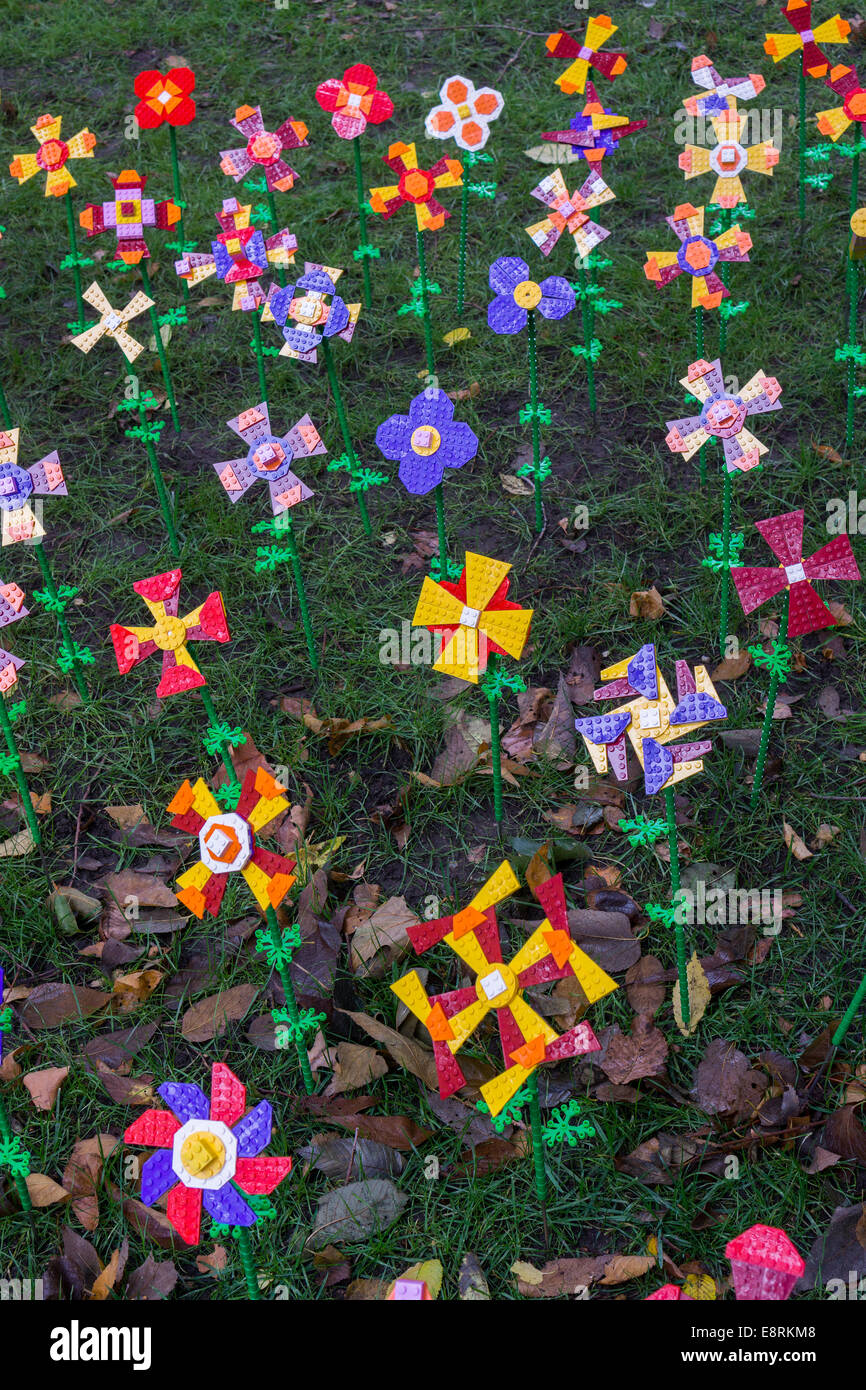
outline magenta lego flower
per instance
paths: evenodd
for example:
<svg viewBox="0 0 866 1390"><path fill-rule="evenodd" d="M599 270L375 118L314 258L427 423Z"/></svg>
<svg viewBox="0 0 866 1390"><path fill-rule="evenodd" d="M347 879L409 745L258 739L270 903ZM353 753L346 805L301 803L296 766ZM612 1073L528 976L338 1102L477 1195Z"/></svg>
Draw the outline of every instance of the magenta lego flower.
<svg viewBox="0 0 866 1390"><path fill-rule="evenodd" d="M196 1244L199 1238L202 1206L217 1223L249 1228L258 1220L255 1212L243 1195L268 1195L291 1172L291 1157L260 1157L272 1136L272 1106L263 1100L246 1115L246 1088L225 1063L213 1064L210 1100L195 1083L166 1082L157 1089L170 1110L148 1109L125 1130L124 1142L158 1148L141 1169L141 1201L149 1207L168 1192L167 1217L186 1244Z"/></svg>
<svg viewBox="0 0 866 1390"><path fill-rule="evenodd" d="M442 482L446 468L461 468L477 454L478 439L467 424L453 421L454 405L443 390L433 389L421 393L412 400L408 415L393 415L379 425L376 435L377 446L386 459L400 461L398 476L408 492L418 496L428 493Z"/></svg>
<svg viewBox="0 0 866 1390"><path fill-rule="evenodd" d="M378 90L376 73L366 64L359 63L346 68L342 79L329 79L316 86L315 98L324 111L333 112L331 124L338 136L345 139L352 139L362 134L368 123L381 124L393 115L393 101L384 91Z"/></svg>
<svg viewBox="0 0 866 1390"><path fill-rule="evenodd" d="M801 509L757 522L756 526L780 563L774 567L736 566L731 572L744 612L748 614L772 597L784 591L789 591L789 612L787 635L791 637L801 636L836 624L836 619L814 590L811 582L818 579L857 580L861 578L848 535L838 535L809 557L803 556L804 511Z"/></svg>
<svg viewBox="0 0 866 1390"><path fill-rule="evenodd" d="M526 327L529 311L536 310L546 319L561 319L575 307L575 294L569 282L562 276L550 276L538 284L530 278L528 265L520 257L500 257L489 268L489 285L497 297L488 305L488 325L497 334L517 334Z"/></svg>
<svg viewBox="0 0 866 1390"><path fill-rule="evenodd" d="M221 156L220 169L237 182L257 165L264 170L267 191L290 191L299 175L283 158L284 151L308 146L308 128L302 121L287 120L273 132L265 128L260 107L244 105L237 108L231 123L247 140L243 148L219 152Z"/></svg>
<svg viewBox="0 0 866 1390"><path fill-rule="evenodd" d="M784 1231L778 1228L756 1224L728 1243L725 1252L731 1264L736 1300L771 1301L786 1300L805 1271L805 1263Z"/></svg>

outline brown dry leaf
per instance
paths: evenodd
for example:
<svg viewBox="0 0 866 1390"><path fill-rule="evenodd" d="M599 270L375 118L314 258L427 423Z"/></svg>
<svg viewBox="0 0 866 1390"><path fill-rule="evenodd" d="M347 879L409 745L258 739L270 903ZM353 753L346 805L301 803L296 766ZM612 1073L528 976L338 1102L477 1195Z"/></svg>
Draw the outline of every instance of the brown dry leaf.
<svg viewBox="0 0 866 1390"><path fill-rule="evenodd" d="M568 670L565 675L565 680L572 702L578 706L592 700L602 663L599 652L591 646L577 645L571 652Z"/></svg>
<svg viewBox="0 0 866 1390"><path fill-rule="evenodd" d="M513 473L499 472L499 478L503 489L508 495L524 497L532 495L534 491L533 483L526 477L520 477Z"/></svg>
<svg viewBox="0 0 866 1390"><path fill-rule="evenodd" d="M853 620L852 616L842 602L831 600L827 600L827 606L834 618L837 626L844 627L852 624Z"/></svg>
<svg viewBox="0 0 866 1390"><path fill-rule="evenodd" d="M789 823L783 822L783 829L784 843L798 861L803 861L813 857L802 838L797 834Z"/></svg>
<svg viewBox="0 0 866 1390"><path fill-rule="evenodd" d="M530 687L517 695L518 715L511 727L502 737L501 742L502 749L512 757L520 761L528 761L534 756L533 735L539 721L547 719L553 692L547 687Z"/></svg>
<svg viewBox="0 0 866 1390"><path fill-rule="evenodd" d="M53 1067L31 1072L24 1076L23 1083L29 1092L36 1108L43 1111L51 1111L61 1086L69 1074L69 1067Z"/></svg>
<svg viewBox="0 0 866 1390"><path fill-rule="evenodd" d="M740 652L738 656L723 659L711 674L712 681L736 680L747 672L751 667L752 659L747 649Z"/></svg>
<svg viewBox="0 0 866 1390"><path fill-rule="evenodd" d="M380 906L365 920L358 923L352 936L350 946L350 962L353 973L362 978L381 978L391 966L410 950L411 943L407 933L407 927L419 925L421 920L415 912L409 908L403 896L393 896Z"/></svg>
<svg viewBox="0 0 866 1390"><path fill-rule="evenodd" d="M53 1028L73 1019L86 1018L110 1003L112 996L105 992L80 986L74 986L61 981L39 986L31 992L21 1011L22 1024L31 1029Z"/></svg>
<svg viewBox="0 0 866 1390"><path fill-rule="evenodd" d="M148 999L164 977L164 972L153 969L149 969L115 977L113 984L113 994L122 1012L131 1012Z"/></svg>
<svg viewBox="0 0 866 1390"><path fill-rule="evenodd" d="M181 1034L188 1042L203 1042L222 1035L226 1030L229 1021L238 1021L245 1017L260 990L252 984L238 984L198 1002L184 1013L181 1025Z"/></svg>
<svg viewBox="0 0 866 1390"><path fill-rule="evenodd" d="M832 842L836 835L841 834L841 827L837 825L822 823L810 843L813 850L819 850L824 848Z"/></svg>
<svg viewBox="0 0 866 1390"><path fill-rule="evenodd" d="M489 1285L477 1256L472 1252L466 1252L462 1259L458 1275L458 1296L461 1301L490 1301Z"/></svg>
<svg viewBox="0 0 866 1390"><path fill-rule="evenodd" d="M666 995L665 971L660 961L652 955L646 955L628 969L625 979L628 1000L636 1014L654 1015L663 1003Z"/></svg>
<svg viewBox="0 0 866 1390"><path fill-rule="evenodd" d="M604 1275L599 1282L603 1285L617 1285L642 1276L657 1263L653 1255L631 1255L615 1254L608 1261L605 1267Z"/></svg>
<svg viewBox="0 0 866 1390"><path fill-rule="evenodd" d="M388 1067L386 1060L375 1049L362 1045L346 1042L340 1042L335 1049L331 1050L333 1077L324 1094L329 1097L350 1090L359 1089L387 1073Z"/></svg>
<svg viewBox="0 0 866 1390"><path fill-rule="evenodd" d="M80 1140L75 1144L63 1174L63 1185L72 1197L72 1208L85 1230L92 1231L97 1229L99 1222L99 1211L97 1195L103 1164L121 1141L116 1137L109 1134L101 1134L85 1140Z"/></svg>
<svg viewBox="0 0 866 1390"><path fill-rule="evenodd" d="M673 988L673 1009L675 1021L680 1032L687 1037L695 1032L705 1012L712 995L709 981L697 953L694 951L686 967L689 1018L687 1024L683 1016L681 992L679 980L675 981Z"/></svg>
<svg viewBox="0 0 866 1390"><path fill-rule="evenodd" d="M815 453L833 463L840 464L847 463L833 446L820 444L812 438L811 443L812 448Z"/></svg>
<svg viewBox="0 0 866 1390"><path fill-rule="evenodd" d="M209 1274L216 1279L228 1266L228 1253L226 1247L216 1244L210 1253L196 1256L196 1266L200 1273Z"/></svg>
<svg viewBox="0 0 866 1390"><path fill-rule="evenodd" d="M395 1029L365 1013L348 1010L340 1010L368 1034L383 1045L396 1063L421 1079L428 1089L438 1089L439 1083L432 1050L423 1047L414 1040L401 1034Z"/></svg>
<svg viewBox="0 0 866 1390"><path fill-rule="evenodd" d="M429 776L418 773L412 774L425 785L440 787L458 785L477 765L483 749L490 746L490 722L468 716L464 711L457 711L457 717L447 730L444 747L435 760Z"/></svg>
<svg viewBox="0 0 866 1390"><path fill-rule="evenodd" d="M636 619L655 621L666 615L662 598L655 586L647 590L633 592L630 596L629 605L629 616Z"/></svg>
<svg viewBox="0 0 866 1390"><path fill-rule="evenodd" d="M59 1202L64 1202L70 1200L70 1193L48 1176L40 1173L29 1173L26 1178L26 1182L31 1201L36 1208L44 1208Z"/></svg>
<svg viewBox="0 0 866 1390"><path fill-rule="evenodd" d="M480 393L480 383L477 381L472 381L468 388L460 388L446 393L453 401L459 401L467 399L476 398Z"/></svg>
<svg viewBox="0 0 866 1390"><path fill-rule="evenodd" d="M341 1114L332 1112L328 1114L329 1120L357 1133L360 1138L372 1141L403 1152L408 1152L419 1147L432 1137L432 1131L421 1127L408 1116L398 1115L374 1116L358 1112ZM374 1103L373 1097L354 1097L356 1101Z"/></svg>
<svg viewBox="0 0 866 1390"><path fill-rule="evenodd" d="M648 1016L640 1014L634 1018L630 1035L623 1034L617 1027L612 1030L604 1058L600 1063L601 1068L613 1083L624 1085L644 1077L658 1075L664 1071L668 1048L665 1037Z"/></svg>
<svg viewBox="0 0 866 1390"><path fill-rule="evenodd" d="M105 1301L113 1291L118 1281L122 1277L128 1252L128 1244L125 1240L122 1246L114 1250L107 1264L94 1282L88 1297L93 1301Z"/></svg>
<svg viewBox="0 0 866 1390"><path fill-rule="evenodd" d="M524 875L527 886L534 891L550 879L554 875L549 863L549 842L544 842L532 856L528 864Z"/></svg>
<svg viewBox="0 0 866 1390"><path fill-rule="evenodd" d="M640 942L634 937L629 919L624 913L602 911L591 909L570 909L567 915L569 929L574 940L604 971L611 972L626 970L639 959L641 952Z"/></svg>
<svg viewBox="0 0 866 1390"><path fill-rule="evenodd" d="M546 723L538 725L531 736L534 754L547 758L558 770L570 767L575 762L575 726L573 706L564 677L560 673L555 697Z"/></svg>
<svg viewBox="0 0 866 1390"><path fill-rule="evenodd" d="M311 713L305 713L303 717L304 723L315 735L328 738L328 753L333 756L339 753L349 739L358 735L380 732L392 728L392 720L387 716L376 718L363 717L358 719L335 718L321 719Z"/></svg>
<svg viewBox="0 0 866 1390"><path fill-rule="evenodd" d="M0 859L24 857L35 849L35 842L31 832L28 827L0 843Z"/></svg>
<svg viewBox="0 0 866 1390"><path fill-rule="evenodd" d="M533 1299L567 1297L586 1289L603 1277L609 1257L602 1255L592 1257L556 1259L548 1262L539 1270L527 1261L517 1261L511 1267L511 1272L516 1275L518 1291L522 1296Z"/></svg>
<svg viewBox="0 0 866 1390"><path fill-rule="evenodd" d="M131 805L109 806L104 809L106 813L121 829L130 830L134 828L146 819L144 808L139 804Z"/></svg>
<svg viewBox="0 0 866 1390"><path fill-rule="evenodd" d="M700 1108L708 1115L729 1115L752 1114L766 1089L768 1082L766 1074L750 1068L748 1059L732 1042L715 1038L709 1045L697 1069L693 1093Z"/></svg>

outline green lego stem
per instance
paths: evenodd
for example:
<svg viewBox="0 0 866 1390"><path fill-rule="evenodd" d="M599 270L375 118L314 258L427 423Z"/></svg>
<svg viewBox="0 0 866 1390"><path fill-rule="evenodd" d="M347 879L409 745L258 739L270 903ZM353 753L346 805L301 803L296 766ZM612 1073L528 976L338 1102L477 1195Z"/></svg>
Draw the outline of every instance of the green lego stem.
<svg viewBox="0 0 866 1390"><path fill-rule="evenodd" d="M459 238L458 285L457 298L457 316L462 318L464 311L465 297L466 248L468 224L468 197L469 191L468 180L464 172L464 176L461 188L461 196Z"/></svg>
<svg viewBox="0 0 866 1390"><path fill-rule="evenodd" d="M435 488L434 493L436 512L440 577L447 578L447 543L444 513L444 500L443 485L440 481Z"/></svg>
<svg viewBox="0 0 866 1390"><path fill-rule="evenodd" d="M11 722L7 711L5 694L0 693L0 724L10 757L16 760L14 774L23 810L35 845L41 845L41 834L33 806L28 784L20 759Z"/></svg>
<svg viewBox="0 0 866 1390"><path fill-rule="evenodd" d="M367 247L366 201L360 144L360 136L356 136L352 139L357 196L358 214L360 230L360 247ZM364 255L362 259L362 266L365 308L369 311L372 307L370 269L368 256Z"/></svg>
<svg viewBox="0 0 866 1390"><path fill-rule="evenodd" d="M176 131L174 127L169 126L170 153L172 166L173 194L176 203L182 204L183 200L177 151ZM184 243L185 237L183 223L183 210L181 206L181 216L177 224L178 240ZM181 282L184 304L188 303L189 290L185 280L181 278Z"/></svg>
<svg viewBox="0 0 866 1390"><path fill-rule="evenodd" d="M799 81L799 112L798 135L799 149L798 153L799 165L799 186L798 190L799 212L801 238L804 232L806 209L806 186L805 182L806 150L806 78L801 62Z"/></svg>
<svg viewBox="0 0 866 1390"><path fill-rule="evenodd" d="M200 697L211 727L216 730L220 727L220 721L213 703L208 687L206 685L199 688ZM219 744L221 757L228 783L236 782L237 777L231 757L231 742L227 740L220 740Z"/></svg>
<svg viewBox="0 0 866 1390"><path fill-rule="evenodd" d="M273 234L276 234L278 227L278 220L275 199L273 191L268 189L266 193ZM284 287L286 282L285 269L281 266L277 266L276 271L280 286Z"/></svg>
<svg viewBox="0 0 866 1390"><path fill-rule="evenodd" d="M170 500L158 458L152 440L146 432L144 438L145 447L172 553L175 559L180 559L180 548L175 529ZM146 416L143 406L140 410L141 421L146 430Z"/></svg>
<svg viewBox="0 0 866 1390"><path fill-rule="evenodd" d="M250 1301L261 1301L261 1296L248 1227L238 1227L237 1241L239 1254L247 1287L248 1294Z"/></svg>
<svg viewBox="0 0 866 1390"><path fill-rule="evenodd" d="M13 1178L23 1211L32 1217L33 1207L27 1186L26 1179L22 1174L14 1173ZM6 1143L10 1143L14 1137L2 1097L0 1097L0 1137ZM0 697L0 703L2 703L2 697ZM3 718L6 719L5 712Z"/></svg>
<svg viewBox="0 0 866 1390"><path fill-rule="evenodd" d="M864 974L848 1008L832 1038L831 1045L835 1048L841 1044L856 1014L866 995L866 974Z"/></svg>
<svg viewBox="0 0 866 1390"><path fill-rule="evenodd" d="M771 677L754 776L749 809L755 810L760 792L767 755L772 725L776 696L780 682L780 676L777 668ZM790 589L785 592L784 607L777 641L782 645L786 644L789 616Z"/></svg>
<svg viewBox="0 0 866 1390"><path fill-rule="evenodd" d="M592 325L593 313L592 305L586 293L587 280L585 267L582 262L579 268L579 275L581 290L581 308L584 346L587 350L586 357L588 380L588 394L591 413L595 416L597 407L595 388L594 367L591 350L593 329Z"/></svg>
<svg viewBox="0 0 866 1390"><path fill-rule="evenodd" d="M294 578L299 607L311 666L314 672L318 672L319 668L318 654L314 637L300 562L295 539L291 514L287 513L285 517L285 536Z"/></svg>
<svg viewBox="0 0 866 1390"><path fill-rule="evenodd" d="M64 200L66 210L68 231L77 305L77 315L79 323L85 323L84 310L80 271L78 264L78 252L74 213L70 191L67 189Z"/></svg>
<svg viewBox="0 0 866 1390"><path fill-rule="evenodd" d="M307 1051L303 1041L303 1037L297 1026L299 1021L299 1011L293 983L288 965L278 965L277 969L285 996L286 1009L294 1026L295 1044L306 1093L311 1096L315 1091L315 1085ZM266 911L266 918L270 932L270 938L275 950L280 944L280 929L275 909L269 905Z"/></svg>
<svg viewBox="0 0 866 1390"><path fill-rule="evenodd" d="M41 540L35 540L32 547L35 552L45 584L54 602L58 624L67 654L72 659L71 672L82 703L87 704L91 700L88 687L79 669L75 653L75 646L58 593L51 568Z"/></svg>
<svg viewBox="0 0 866 1390"><path fill-rule="evenodd" d="M856 341L858 296L859 290L858 263L849 256L846 271L849 305L848 343L853 346ZM852 355L848 357L847 368L846 443L846 450L852 450L854 439L854 427L856 368L856 358ZM857 211L858 198L860 153L858 144L857 151L851 158L851 189L849 209L851 217Z"/></svg>
<svg viewBox="0 0 866 1390"><path fill-rule="evenodd" d="M416 243L418 256L423 310L423 322L425 341L425 348L428 377L436 377L432 333L432 326L427 285L427 271L423 232L419 229L416 233Z"/></svg>
<svg viewBox="0 0 866 1390"><path fill-rule="evenodd" d="M352 442L338 378L336 372L330 343L327 337L322 338L322 347L326 369L346 453L350 461L357 458ZM359 488L356 493L364 531L368 536L372 534L372 530L363 490Z"/></svg>
<svg viewBox="0 0 866 1390"><path fill-rule="evenodd" d="M12 420L2 383L0 383L0 414L2 414L3 421L5 428L12 429Z"/></svg>
<svg viewBox="0 0 866 1390"><path fill-rule="evenodd" d="M155 305L149 307L149 315L159 357L163 380L169 401L173 425L176 433L180 433L180 429L171 375L164 343L162 338ZM142 259L139 266L141 273L144 290L149 298L154 298L146 259Z"/></svg>
<svg viewBox="0 0 866 1390"><path fill-rule="evenodd" d="M723 659L726 654L728 632L730 577L731 504L732 500L732 475L723 463L723 507L722 552L723 567L721 581L720 634L720 653Z"/></svg>
<svg viewBox="0 0 866 1390"><path fill-rule="evenodd" d="M492 689L488 695L491 730L491 750L494 803L494 817L497 824L503 821L503 809L500 740L499 725L499 695ZM491 677L495 675L498 664L498 655L492 652L488 657L487 674Z"/></svg>
<svg viewBox="0 0 866 1390"><path fill-rule="evenodd" d="M719 353L720 359L725 352L727 345L727 317L719 312ZM729 230L733 223L733 212L727 209L723 209L721 215L722 226L723 232ZM728 262L720 262L718 266L718 273L723 285L727 288Z"/></svg>
<svg viewBox="0 0 866 1390"><path fill-rule="evenodd" d="M530 1117L530 1129L533 1154L534 1176L536 1193L541 1209L545 1249L548 1243L547 1216L546 1208L547 1196L547 1182L544 1159L543 1138L543 1130L538 1089L538 1072L536 1068L529 1077L527 1087Z"/></svg>
<svg viewBox="0 0 866 1390"><path fill-rule="evenodd" d="M684 1024L689 1027L690 1015L685 933L683 924L675 921L674 929L681 1012ZM673 787L669 786L664 789L671 874L672 895L676 896L680 887L680 878L674 794Z"/></svg>
<svg viewBox="0 0 866 1390"><path fill-rule="evenodd" d="M537 334L535 310L531 308L528 312L528 344L532 443L533 459L533 476L536 532L540 534L544 528L544 521L542 501L542 486L540 476L540 422L538 414L538 389Z"/></svg>
<svg viewBox="0 0 866 1390"><path fill-rule="evenodd" d="M698 361L704 357L704 333L703 308L699 304L695 309L695 336L696 354ZM707 471L705 450L706 446L701 444L699 455L699 477L701 486L705 486L707 481Z"/></svg>
<svg viewBox="0 0 866 1390"><path fill-rule="evenodd" d="M259 311L253 308L252 312L254 341L254 347L256 355L260 391L262 400L269 406L264 359L262 348L261 332Z"/></svg>

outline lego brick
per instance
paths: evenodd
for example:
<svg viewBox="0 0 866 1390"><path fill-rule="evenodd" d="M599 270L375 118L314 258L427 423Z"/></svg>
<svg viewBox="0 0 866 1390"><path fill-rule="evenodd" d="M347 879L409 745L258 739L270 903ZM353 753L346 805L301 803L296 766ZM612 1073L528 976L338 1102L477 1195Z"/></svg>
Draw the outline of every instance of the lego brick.
<svg viewBox="0 0 866 1390"><path fill-rule="evenodd" d="M272 1192L291 1170L293 1161L288 1157L252 1157L238 1159L235 1170L235 1182L245 1192L251 1195L266 1195Z"/></svg>
<svg viewBox="0 0 866 1390"><path fill-rule="evenodd" d="M273 1120L273 1110L269 1101L263 1100L232 1126L237 1144L238 1159L255 1158L267 1146L271 1139Z"/></svg>
<svg viewBox="0 0 866 1390"><path fill-rule="evenodd" d="M780 1301L787 1299L805 1270L805 1263L784 1231L780 1229L756 1224L727 1244L725 1253L731 1264L736 1300Z"/></svg>
<svg viewBox="0 0 866 1390"><path fill-rule="evenodd" d="M145 1147L170 1148L181 1123L179 1119L168 1110L147 1109L124 1131L124 1142Z"/></svg>
<svg viewBox="0 0 866 1390"><path fill-rule="evenodd" d="M435 139L453 139L460 148L472 152L482 149L489 139L491 122L498 119L505 105L501 93L489 87L476 88L470 80L455 74L444 81L439 93L440 103L426 115L425 130L428 137Z"/></svg>
<svg viewBox="0 0 866 1390"><path fill-rule="evenodd" d="M96 309L101 317L84 331L71 339L71 343L86 354L106 335L113 339L129 362L133 362L145 348L126 331L126 324L154 306L154 301L141 291L137 292L122 310L115 311L95 280L83 293L82 298Z"/></svg>
<svg viewBox="0 0 866 1390"><path fill-rule="evenodd" d="M221 1121L230 1127L243 1115L246 1103L246 1088L225 1063L214 1063L211 1072L211 1095L210 1118Z"/></svg>
<svg viewBox="0 0 866 1390"><path fill-rule="evenodd" d="M158 1093L173 1112L183 1126L191 1119L202 1120L209 1118L210 1110L209 1100L199 1086L192 1083L164 1082L158 1089Z"/></svg>

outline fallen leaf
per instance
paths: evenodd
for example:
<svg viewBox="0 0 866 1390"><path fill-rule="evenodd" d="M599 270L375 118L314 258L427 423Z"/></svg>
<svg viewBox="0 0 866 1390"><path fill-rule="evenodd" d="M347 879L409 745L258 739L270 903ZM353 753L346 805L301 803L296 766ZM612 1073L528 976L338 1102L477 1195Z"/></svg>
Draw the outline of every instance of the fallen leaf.
<svg viewBox="0 0 866 1390"><path fill-rule="evenodd" d="M534 495L534 486L528 477L521 477L514 473L500 472L498 475L503 489L509 495L522 497Z"/></svg>
<svg viewBox="0 0 866 1390"><path fill-rule="evenodd" d="M174 1289L178 1276L177 1270L171 1261L156 1262L152 1256L148 1256L142 1265L130 1275L125 1287L124 1295L127 1300L136 1300L157 1301L166 1299Z"/></svg>
<svg viewBox="0 0 866 1390"><path fill-rule="evenodd" d="M387 1073L388 1069L387 1062L375 1049L361 1045L342 1041L332 1051L333 1078L326 1090L325 1095L332 1096L348 1090L359 1089Z"/></svg>
<svg viewBox="0 0 866 1390"><path fill-rule="evenodd" d="M617 1027L612 1030L604 1058L599 1065L612 1082L623 1085L641 1078L658 1075L664 1071L668 1050L666 1039L649 1017L639 1014L634 1018L630 1035L623 1034Z"/></svg>
<svg viewBox="0 0 866 1390"><path fill-rule="evenodd" d="M432 1299L437 1299L441 1290L444 1273L443 1267L440 1261L432 1259L415 1264L400 1274L399 1279L418 1281L426 1284ZM393 1288L393 1282L389 1290Z"/></svg>
<svg viewBox="0 0 866 1390"><path fill-rule="evenodd" d="M221 1245L215 1245L212 1251L208 1254L203 1254L196 1257L196 1267L201 1274L209 1274L216 1279L228 1266L228 1253L225 1247Z"/></svg>
<svg viewBox="0 0 866 1390"><path fill-rule="evenodd" d="M128 1252L128 1244L125 1240L122 1246L113 1251L108 1263L94 1282L89 1295L92 1301L105 1301L114 1290L117 1283L122 1277Z"/></svg>
<svg viewBox="0 0 866 1390"><path fill-rule="evenodd" d="M840 464L847 463L833 446L820 444L812 438L811 443L812 448L815 453L833 463Z"/></svg>
<svg viewBox="0 0 866 1390"><path fill-rule="evenodd" d="M31 830L27 828L0 843L0 858L14 858L23 857L32 852L35 847L35 843Z"/></svg>
<svg viewBox="0 0 866 1390"><path fill-rule="evenodd" d="M407 927L419 925L421 918L409 908L404 897L395 895L378 907L366 920L359 923L351 938L350 951L350 963L354 974L361 978L381 978L391 966L411 949L411 943L407 933Z"/></svg>
<svg viewBox="0 0 866 1390"><path fill-rule="evenodd" d="M375 1179L346 1185L327 1192L318 1201L313 1227L305 1242L305 1249L315 1250L330 1243L352 1243L364 1240L374 1233L381 1233L396 1221L408 1200L390 1180Z"/></svg>
<svg viewBox="0 0 866 1390"><path fill-rule="evenodd" d="M112 996L105 992L80 986L74 986L64 982L57 982L38 986L30 994L21 1011L21 1020L26 1027L36 1029L57 1027L73 1019L79 1020L88 1017L110 1003Z"/></svg>
<svg viewBox="0 0 866 1390"><path fill-rule="evenodd" d="M243 1020L260 990L253 984L238 984L200 1001L185 1012L181 1024L181 1033L188 1042L203 1042L222 1035L226 1031L229 1021Z"/></svg>
<svg viewBox="0 0 866 1390"><path fill-rule="evenodd" d="M847 1293L852 1276L856 1283L866 1272L866 1248L859 1236L865 1208L863 1203L834 1209L828 1229L816 1238L806 1259L806 1266L803 1277L795 1287L795 1292L813 1289L820 1283L825 1289L831 1278L840 1281Z"/></svg>
<svg viewBox="0 0 866 1390"><path fill-rule="evenodd" d="M306 1166L322 1173L328 1178L340 1178L343 1182L396 1177L402 1172L404 1164L399 1152L383 1144L355 1135L350 1136L336 1135L315 1136L310 1144L302 1146L296 1151Z"/></svg>
<svg viewBox="0 0 866 1390"><path fill-rule="evenodd" d="M100 1134L88 1139L79 1140L75 1144L63 1174L63 1186L71 1194L73 1210L84 1229L90 1231L96 1230L99 1223L98 1191L104 1160L108 1158L120 1142L119 1138L109 1134Z"/></svg>
<svg viewBox="0 0 866 1390"><path fill-rule="evenodd" d="M539 724L534 731L532 737L533 751L549 760L558 770L570 767L575 762L575 725L573 708L565 678L560 674L555 696L548 720L543 725Z"/></svg>
<svg viewBox="0 0 866 1390"><path fill-rule="evenodd" d="M398 1115L376 1116L359 1113L330 1113L329 1118L335 1123L356 1131L360 1137L402 1152L408 1152L418 1148L432 1137L432 1131L421 1127L408 1116ZM373 1097L357 1097L358 1100L373 1103Z"/></svg>
<svg viewBox="0 0 866 1390"><path fill-rule="evenodd" d="M811 846L813 850L820 850L831 844L836 835L841 834L841 826L823 823L820 824L816 833L811 842Z"/></svg>
<svg viewBox="0 0 866 1390"><path fill-rule="evenodd" d="M714 1039L709 1045L697 1069L693 1091L697 1103L707 1115L737 1115L753 1113L767 1085L766 1074L751 1069L748 1059L733 1043L722 1039Z"/></svg>
<svg viewBox="0 0 866 1390"><path fill-rule="evenodd" d="M682 993L679 980L674 983L673 992L673 1009L675 1021L680 1032L685 1036L690 1036L696 1029L712 996L710 984L701 961L695 951L686 965L688 1003L688 1023L685 1022L682 1009Z"/></svg>
<svg viewBox="0 0 866 1390"><path fill-rule="evenodd" d="M615 1254L606 1264L603 1276L599 1282L603 1285L617 1285L642 1276L657 1263L654 1255L631 1255Z"/></svg>
<svg viewBox="0 0 866 1390"><path fill-rule="evenodd" d="M341 1010L371 1037L383 1044L396 1063L421 1079L429 1089L438 1089L439 1082L432 1050L423 1047L413 1039L402 1035L395 1029L365 1013L346 1010Z"/></svg>
<svg viewBox="0 0 866 1390"><path fill-rule="evenodd" d="M462 1259L458 1275L458 1296L461 1301L490 1301L490 1296L489 1286L477 1256L471 1252L466 1252Z"/></svg>
<svg viewBox="0 0 866 1390"><path fill-rule="evenodd" d="M317 735L328 739L328 753L333 756L341 752L347 741L356 736L381 732L392 728L392 722L389 716L374 718L364 717L352 720L341 718L320 719L309 711L303 715L303 723Z"/></svg>
<svg viewBox="0 0 866 1390"><path fill-rule="evenodd" d="M723 659L710 675L713 681L735 680L742 676L750 669L752 662L751 656L747 650L743 650L737 656Z"/></svg>
<svg viewBox="0 0 866 1390"><path fill-rule="evenodd" d="M27 1189L33 1206L41 1209L59 1202L69 1201L71 1194L51 1178L41 1173L31 1173L26 1176Z"/></svg>
<svg viewBox="0 0 866 1390"><path fill-rule="evenodd" d="M653 1015L662 1006L667 992L664 977L664 969L660 961L652 955L646 955L628 969L625 979L628 1000L636 1014Z"/></svg>
<svg viewBox="0 0 866 1390"><path fill-rule="evenodd" d="M636 619L656 621L665 615L662 597L654 586L647 590L634 592L630 595L629 606L629 616Z"/></svg>
<svg viewBox="0 0 866 1390"><path fill-rule="evenodd" d="M789 850L798 861L803 861L813 857L802 838L797 834L789 823L783 822L783 835L785 844Z"/></svg>
<svg viewBox="0 0 866 1390"><path fill-rule="evenodd" d="M29 1092L36 1108L43 1111L51 1111L61 1086L69 1074L69 1067L52 1067L26 1074L23 1078L23 1083Z"/></svg>
<svg viewBox="0 0 866 1390"><path fill-rule="evenodd" d="M837 626L844 627L853 624L853 617L842 602L831 600L827 600L827 606L834 618Z"/></svg>
<svg viewBox="0 0 866 1390"><path fill-rule="evenodd" d="M582 705L592 700L601 667L601 660L598 651L590 646L578 645L573 648L570 657L569 666L565 676L565 682L569 689L570 698L575 705Z"/></svg>
<svg viewBox="0 0 866 1390"><path fill-rule="evenodd" d="M148 999L164 977L164 972L153 969L147 969L129 974L116 976L113 982L113 995L122 1012L131 1012Z"/></svg>

